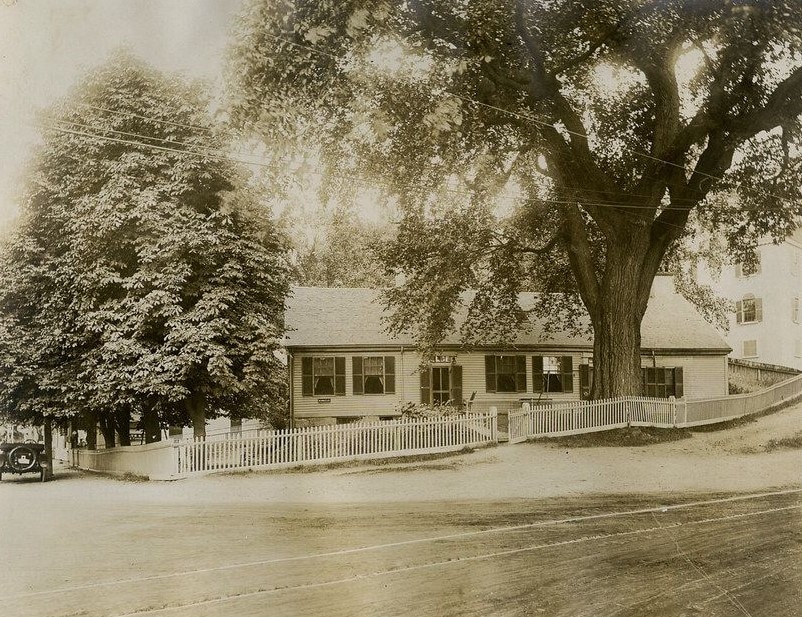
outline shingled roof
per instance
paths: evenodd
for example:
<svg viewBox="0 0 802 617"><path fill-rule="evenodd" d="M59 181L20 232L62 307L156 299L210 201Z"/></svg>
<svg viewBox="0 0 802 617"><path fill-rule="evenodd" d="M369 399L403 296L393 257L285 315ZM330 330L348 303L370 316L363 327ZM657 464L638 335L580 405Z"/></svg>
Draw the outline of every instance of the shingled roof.
<svg viewBox="0 0 802 617"><path fill-rule="evenodd" d="M287 303L286 322L288 330L285 343L288 348L312 347L316 348L351 347L412 346L415 340L409 335L393 337L388 334L382 321L383 307L380 297L380 289L295 287ZM706 322L689 302L662 282L655 287L642 323L642 346L643 350L690 351L727 354L731 349L715 328ZM543 323L533 320L531 327L521 331L508 346L524 348L541 347L592 348L592 338L585 336L575 336L568 332L556 332L544 337ZM532 306L535 296L531 293L521 293L518 300L523 308ZM444 346L458 346L461 342L458 334L452 333L443 340ZM461 323L457 318L457 330Z"/></svg>

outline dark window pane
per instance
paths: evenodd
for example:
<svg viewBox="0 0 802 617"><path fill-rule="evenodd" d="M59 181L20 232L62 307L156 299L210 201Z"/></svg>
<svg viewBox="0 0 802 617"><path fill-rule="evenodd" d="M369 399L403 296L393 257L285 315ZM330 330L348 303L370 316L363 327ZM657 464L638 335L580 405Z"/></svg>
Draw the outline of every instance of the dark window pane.
<svg viewBox="0 0 802 617"><path fill-rule="evenodd" d="M364 383L364 390L365 394L383 394L384 390L383 381L381 377L374 375L366 375Z"/></svg>
<svg viewBox="0 0 802 617"><path fill-rule="evenodd" d="M515 374L500 373L497 377L497 392L515 392L517 391Z"/></svg>
<svg viewBox="0 0 802 617"><path fill-rule="evenodd" d="M333 376L316 376L315 382L314 393L316 395L330 395L334 394L334 381Z"/></svg>
<svg viewBox="0 0 802 617"><path fill-rule="evenodd" d="M562 377L560 374L551 373L546 376L547 378L547 386L546 390L549 392L563 392Z"/></svg>

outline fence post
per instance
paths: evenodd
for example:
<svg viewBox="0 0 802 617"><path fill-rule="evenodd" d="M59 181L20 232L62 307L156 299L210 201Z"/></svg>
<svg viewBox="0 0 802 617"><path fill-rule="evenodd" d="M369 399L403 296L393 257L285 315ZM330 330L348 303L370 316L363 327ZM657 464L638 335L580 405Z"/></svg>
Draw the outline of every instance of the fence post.
<svg viewBox="0 0 802 617"><path fill-rule="evenodd" d="M496 406L491 406L489 410L491 417L490 419L491 423L491 441L498 442L498 410Z"/></svg>
<svg viewBox="0 0 802 617"><path fill-rule="evenodd" d="M673 427L677 429L678 411L678 404L676 399L674 395L670 395L669 398L672 404L673 408Z"/></svg>

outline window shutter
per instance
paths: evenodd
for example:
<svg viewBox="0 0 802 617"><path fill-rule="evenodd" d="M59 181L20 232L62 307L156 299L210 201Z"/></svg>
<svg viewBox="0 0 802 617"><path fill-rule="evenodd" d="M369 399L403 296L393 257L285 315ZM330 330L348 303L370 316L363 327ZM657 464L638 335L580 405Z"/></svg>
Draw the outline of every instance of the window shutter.
<svg viewBox="0 0 802 617"><path fill-rule="evenodd" d="M429 368L423 368L420 373L420 377L421 403L426 404L430 404L431 400L430 395L430 372Z"/></svg>
<svg viewBox="0 0 802 617"><path fill-rule="evenodd" d="M352 371L353 375L352 377L353 395L360 395L364 393L363 364L363 358L360 356L354 356L352 359Z"/></svg>
<svg viewBox="0 0 802 617"><path fill-rule="evenodd" d="M516 356L516 392L527 392L526 356Z"/></svg>
<svg viewBox="0 0 802 617"><path fill-rule="evenodd" d="M532 356L533 370L533 392L543 392L543 360L542 356Z"/></svg>
<svg viewBox="0 0 802 617"><path fill-rule="evenodd" d="M486 387L486 392L491 393L496 392L496 356L485 356Z"/></svg>
<svg viewBox="0 0 802 617"><path fill-rule="evenodd" d="M762 321L763 312L762 305L762 298L754 298L755 308L755 321L758 322Z"/></svg>
<svg viewBox="0 0 802 617"><path fill-rule="evenodd" d="M572 356L563 356L561 362L562 366L561 367L563 375L563 392L568 393L573 393L574 389L573 384L573 371Z"/></svg>
<svg viewBox="0 0 802 617"><path fill-rule="evenodd" d="M641 377L642 389L641 394L645 396L647 393L647 369L645 368L641 368Z"/></svg>
<svg viewBox="0 0 802 617"><path fill-rule="evenodd" d="M385 394L391 393L395 393L395 356L385 356L384 361L384 376L385 380L384 384L385 388L384 387Z"/></svg>
<svg viewBox="0 0 802 617"><path fill-rule="evenodd" d="M680 398L684 397L684 390L683 371L683 367L676 367L674 370L674 380L675 388L674 393L675 397Z"/></svg>
<svg viewBox="0 0 802 617"><path fill-rule="evenodd" d="M463 408L462 379L462 366L457 365L453 365L450 370L450 381L451 387L449 397L457 408Z"/></svg>
<svg viewBox="0 0 802 617"><path fill-rule="evenodd" d="M587 364L580 364L579 371L580 399L590 399L590 366Z"/></svg>
<svg viewBox="0 0 802 617"><path fill-rule="evenodd" d="M335 358L335 394L340 396L345 395L345 356L339 356Z"/></svg>
<svg viewBox="0 0 802 617"><path fill-rule="evenodd" d="M313 374L312 370L313 362L313 357L301 357L302 371L302 396L312 396L313 392Z"/></svg>
<svg viewBox="0 0 802 617"><path fill-rule="evenodd" d="M742 322L742 317L743 313L742 308L742 302L743 301L740 300L736 301L736 322L739 324L743 323Z"/></svg>

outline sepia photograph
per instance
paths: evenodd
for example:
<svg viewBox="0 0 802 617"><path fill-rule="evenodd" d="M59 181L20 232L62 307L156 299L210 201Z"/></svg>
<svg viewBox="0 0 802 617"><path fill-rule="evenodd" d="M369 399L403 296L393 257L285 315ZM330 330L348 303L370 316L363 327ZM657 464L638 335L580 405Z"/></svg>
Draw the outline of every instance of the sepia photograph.
<svg viewBox="0 0 802 617"><path fill-rule="evenodd" d="M0 615L11 617L802 617L802 0L0 0Z"/></svg>

